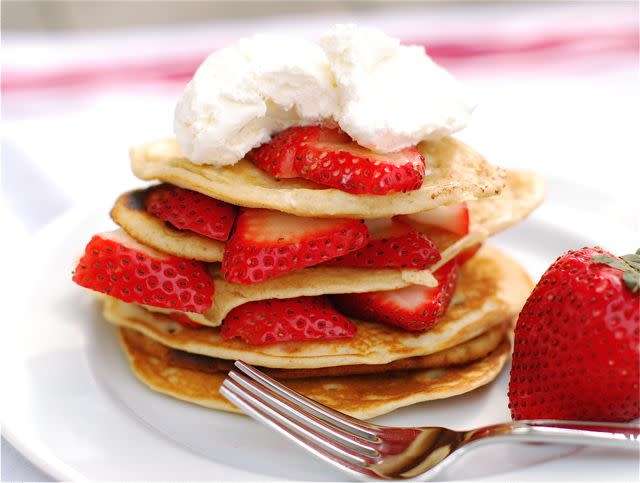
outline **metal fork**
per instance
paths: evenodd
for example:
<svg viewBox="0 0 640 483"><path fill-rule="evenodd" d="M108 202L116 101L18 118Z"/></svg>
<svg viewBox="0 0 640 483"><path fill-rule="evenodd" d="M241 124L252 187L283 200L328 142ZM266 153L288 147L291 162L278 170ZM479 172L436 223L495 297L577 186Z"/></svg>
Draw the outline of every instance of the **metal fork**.
<svg viewBox="0 0 640 483"><path fill-rule="evenodd" d="M542 420L516 421L465 431L456 431L440 427L387 427L359 420L324 406L288 388L246 363L237 360L234 370L230 371L220 390L225 397L252 417L276 430L316 456L339 469L359 478L429 480L469 450L487 444L506 441L560 443L575 445L591 445L640 450L640 426L628 424Z"/></svg>

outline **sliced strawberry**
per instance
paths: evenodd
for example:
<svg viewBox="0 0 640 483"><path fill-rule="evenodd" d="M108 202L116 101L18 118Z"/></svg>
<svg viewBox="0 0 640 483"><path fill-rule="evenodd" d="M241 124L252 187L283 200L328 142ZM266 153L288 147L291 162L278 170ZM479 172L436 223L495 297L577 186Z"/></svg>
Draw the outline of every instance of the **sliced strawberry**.
<svg viewBox="0 0 640 483"><path fill-rule="evenodd" d="M483 243L478 243L471 246L460 252L454 259L457 261L459 268L472 258L478 251L481 247Z"/></svg>
<svg viewBox="0 0 640 483"><path fill-rule="evenodd" d="M189 230L207 237L223 241L228 239L235 217L237 207L194 191L189 190L168 184L162 184L151 189L145 200L147 212L169 223L176 228L183 230Z"/></svg>
<svg viewBox="0 0 640 483"><path fill-rule="evenodd" d="M202 313L211 305L214 292L214 282L205 264L164 254L140 244L121 230L95 235L89 242L73 276L73 281L82 286L111 296L126 302L130 302L182 311Z"/></svg>
<svg viewBox="0 0 640 483"><path fill-rule="evenodd" d="M371 151L358 145L345 133L337 127L318 126L292 127L276 135L270 142L255 149L246 156L257 165L277 178L289 178L298 176L320 184L356 194L371 194L382 195L393 192L404 192L421 188L425 172L425 159L414 146L394 153L382 154Z"/></svg>
<svg viewBox="0 0 640 483"><path fill-rule="evenodd" d="M193 321L190 317L183 313L177 312L172 312L165 314L170 318L181 324L183 326L189 328L193 328L197 329L206 327Z"/></svg>
<svg viewBox="0 0 640 483"><path fill-rule="evenodd" d="M251 150L245 157L251 161L257 166L277 179L297 178L298 174L294 168L294 161L296 154L301 142L300 128L291 128L274 135L269 142ZM349 135L343 134L348 143L350 140Z"/></svg>
<svg viewBox="0 0 640 483"><path fill-rule="evenodd" d="M395 219L388 218L365 220L370 236L368 243L362 248L346 255L326 262L326 265L377 268L401 268L422 270L432 265L441 259L440 252L431 240L426 236L418 232L407 224Z"/></svg>
<svg viewBox="0 0 640 483"><path fill-rule="evenodd" d="M447 231L455 233L459 235L466 235L469 231L469 210L466 202L463 202L446 206L441 206L434 209L409 215L402 215L400 218L411 223L416 223L426 225L435 226Z"/></svg>
<svg viewBox="0 0 640 483"><path fill-rule="evenodd" d="M288 299L272 299L249 302L233 309L226 317L221 328L221 334L224 339L231 339L237 337L252 345L260 345L302 340L327 340L353 337L356 332L356 327L351 321L336 311L326 297L300 297Z"/></svg>
<svg viewBox="0 0 640 483"><path fill-rule="evenodd" d="M438 282L438 286L432 288L419 285L413 285L403 288L394 290L352 294L333 295L332 299L340 311L349 316L364 320L389 324L413 331L425 331L433 327L448 307L454 292L457 278L458 268L455 258L436 271L434 275Z"/></svg>
<svg viewBox="0 0 640 483"><path fill-rule="evenodd" d="M222 272L226 280L234 283L251 284L298 269L315 265L358 249L365 245L368 237L367 227L362 220L346 219L324 219L300 217L272 210L247 208L242 210L238 216L234 232L226 246L222 264Z"/></svg>

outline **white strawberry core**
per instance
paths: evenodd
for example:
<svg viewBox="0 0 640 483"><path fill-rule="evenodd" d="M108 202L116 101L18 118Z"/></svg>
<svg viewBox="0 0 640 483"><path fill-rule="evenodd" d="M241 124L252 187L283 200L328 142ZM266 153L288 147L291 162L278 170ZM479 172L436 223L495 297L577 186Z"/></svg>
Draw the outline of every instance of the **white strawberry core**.
<svg viewBox="0 0 640 483"><path fill-rule="evenodd" d="M369 219L365 220L365 223L368 228L371 238L374 239L388 238L400 236L407 233L409 229L406 225L391 218L378 218L376 219Z"/></svg>
<svg viewBox="0 0 640 483"><path fill-rule="evenodd" d="M315 237L324 233L333 232L343 224L344 220L312 218L295 216L276 211L261 209L255 209L249 217L244 216L243 225L246 238L259 243L284 243L297 241L311 236Z"/></svg>
<svg viewBox="0 0 640 483"><path fill-rule="evenodd" d="M434 289L422 286L413 285L408 287L389 292L385 298L385 302L390 302L403 309L412 310L424 304L430 299Z"/></svg>

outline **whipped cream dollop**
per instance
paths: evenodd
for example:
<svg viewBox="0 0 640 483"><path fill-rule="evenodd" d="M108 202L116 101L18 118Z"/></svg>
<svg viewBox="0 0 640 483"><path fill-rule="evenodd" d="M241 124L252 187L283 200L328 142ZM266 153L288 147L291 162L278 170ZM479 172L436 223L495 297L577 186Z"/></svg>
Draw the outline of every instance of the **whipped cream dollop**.
<svg viewBox="0 0 640 483"><path fill-rule="evenodd" d="M359 144L378 152L393 152L429 139L435 139L464 128L474 107L461 87L451 75L432 61L421 46L404 46L379 30L348 25L337 25L321 37L320 45L298 38L279 35L258 35L240 40L231 46L213 53L204 61L188 84L176 107L174 128L181 150L192 162L221 166L234 164L253 148L268 141L272 135L291 126L316 124L325 121L335 122Z"/></svg>

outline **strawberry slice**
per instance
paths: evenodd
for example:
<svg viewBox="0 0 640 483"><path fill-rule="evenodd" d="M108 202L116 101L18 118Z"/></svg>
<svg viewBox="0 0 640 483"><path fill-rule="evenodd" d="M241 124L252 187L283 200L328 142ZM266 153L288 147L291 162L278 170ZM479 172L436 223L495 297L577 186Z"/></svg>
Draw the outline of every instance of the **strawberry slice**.
<svg viewBox="0 0 640 483"><path fill-rule="evenodd" d="M360 319L394 325L410 331L425 331L433 327L448 307L454 292L457 278L458 268L457 260L453 259L435 272L434 276L438 281L438 286L432 288L419 285L412 285L404 288L388 291L336 295L331 298L339 310L349 316Z"/></svg>
<svg viewBox="0 0 640 483"><path fill-rule="evenodd" d="M245 157L257 166L271 175L278 180L298 177L298 173L294 170L294 159L301 140L298 128L291 128L274 135L269 142L251 150ZM346 138L350 140L349 136L345 134Z"/></svg>
<svg viewBox="0 0 640 483"><path fill-rule="evenodd" d="M337 127L318 126L292 127L276 135L270 142L255 149L248 154L247 158L254 161L256 165L278 178L289 178L298 176L320 184L356 194L369 194L382 195L393 192L402 192L419 189L422 185L425 172L425 159L414 146L397 152L385 154L376 153L358 145L345 133Z"/></svg>
<svg viewBox="0 0 640 483"><path fill-rule="evenodd" d="M189 230L207 237L222 241L227 241L237 212L235 206L199 193L168 184L162 184L151 189L145 200L146 209L149 213L181 230Z"/></svg>
<svg viewBox="0 0 640 483"><path fill-rule="evenodd" d="M307 340L327 340L353 337L356 332L356 326L348 319L335 310L326 297L300 297L288 299L272 299L249 302L233 309L226 317L221 328L221 336L227 340L237 337L252 345L261 345L292 341Z"/></svg>
<svg viewBox="0 0 640 483"><path fill-rule="evenodd" d="M368 243L362 248L346 255L326 262L326 265L337 266L345 266L375 268L398 268L423 270L437 262L441 259L440 252L432 241L426 236L418 232L409 225L393 218L365 220L370 236Z"/></svg>
<svg viewBox="0 0 640 483"><path fill-rule="evenodd" d="M477 243L477 244L470 246L462 251L456 255L455 260L457 261L459 268L472 258L478 252L482 245L482 243Z"/></svg>
<svg viewBox="0 0 640 483"><path fill-rule="evenodd" d="M205 264L164 254L141 244L121 230L94 235L77 266L72 279L79 285L111 296L126 302L138 303L181 311L202 313L211 306L214 289L214 282Z"/></svg>
<svg viewBox="0 0 640 483"><path fill-rule="evenodd" d="M300 217L272 210L245 208L239 214L234 232L226 246L222 263L222 274L228 282L247 284L257 283L269 278L275 277L294 270L315 265L358 249L365 245L368 237L367 227L362 220L348 219L324 219Z"/></svg>
<svg viewBox="0 0 640 483"><path fill-rule="evenodd" d="M416 223L424 225L435 226L447 231L463 236L469 233L469 210L466 202L462 202L456 204L445 206L441 206L434 209L413 214L400 216L400 219L404 220L410 223Z"/></svg>

